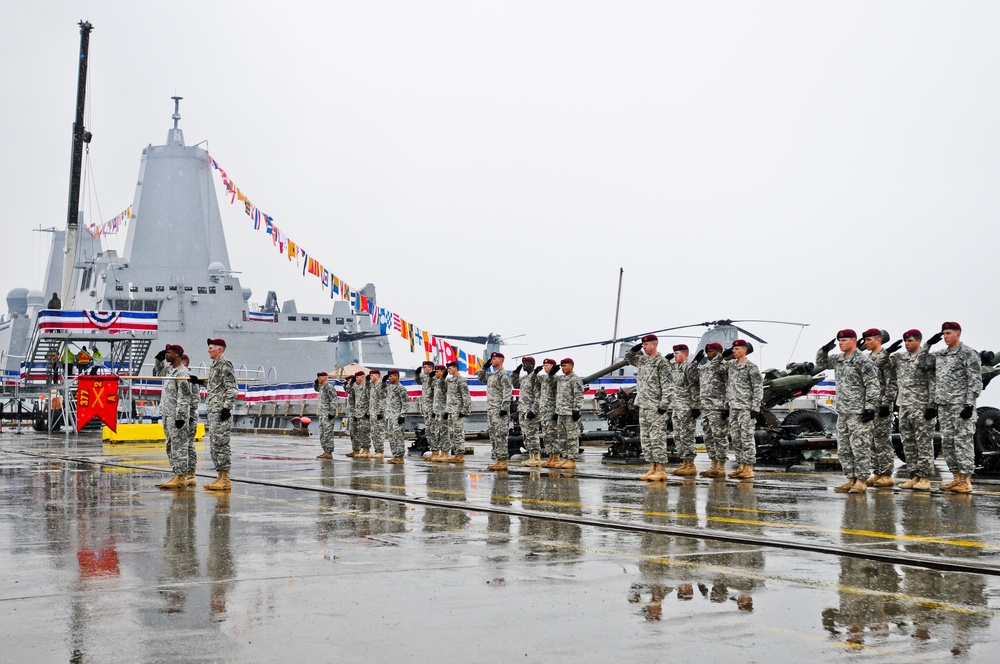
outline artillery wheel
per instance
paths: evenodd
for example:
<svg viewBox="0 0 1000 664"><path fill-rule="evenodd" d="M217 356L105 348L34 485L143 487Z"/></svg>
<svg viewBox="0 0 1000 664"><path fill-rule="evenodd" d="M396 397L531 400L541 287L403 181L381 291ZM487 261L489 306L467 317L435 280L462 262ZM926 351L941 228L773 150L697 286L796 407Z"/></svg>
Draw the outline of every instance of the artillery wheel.
<svg viewBox="0 0 1000 664"><path fill-rule="evenodd" d="M808 433L816 433L821 435L825 435L825 431L824 426L821 420L815 413L805 410L798 410L789 412L782 422L782 426L791 434L798 437Z"/></svg>
<svg viewBox="0 0 1000 664"><path fill-rule="evenodd" d="M987 473L1000 473L1000 409L992 407L979 407L974 439L975 467Z"/></svg>

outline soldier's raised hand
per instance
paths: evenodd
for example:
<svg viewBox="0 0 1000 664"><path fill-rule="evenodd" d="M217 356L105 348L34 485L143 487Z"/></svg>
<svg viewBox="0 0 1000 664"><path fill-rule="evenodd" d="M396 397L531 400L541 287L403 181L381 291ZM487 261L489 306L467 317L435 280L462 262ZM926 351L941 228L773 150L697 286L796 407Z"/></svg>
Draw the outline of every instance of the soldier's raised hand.
<svg viewBox="0 0 1000 664"><path fill-rule="evenodd" d="M893 353L897 351L902 347L903 341L902 339L898 339L886 348L887 353L891 355Z"/></svg>
<svg viewBox="0 0 1000 664"><path fill-rule="evenodd" d="M523 364L519 364L513 369L512 374L517 374L522 370Z"/></svg>
<svg viewBox="0 0 1000 664"><path fill-rule="evenodd" d="M701 363L702 361L705 357L705 353L704 349L700 349L696 354L692 360L696 363Z"/></svg>
<svg viewBox="0 0 1000 664"><path fill-rule="evenodd" d="M824 352L828 353L835 347L838 339L834 338L822 346L821 348Z"/></svg>
<svg viewBox="0 0 1000 664"><path fill-rule="evenodd" d="M536 375L541 371L543 370L543 366L539 365L534 369L532 373Z"/></svg>
<svg viewBox="0 0 1000 664"><path fill-rule="evenodd" d="M928 339L926 343L928 347L932 346L937 343L940 342L943 337L943 332L938 332L933 335Z"/></svg>
<svg viewBox="0 0 1000 664"><path fill-rule="evenodd" d="M674 357L674 353L672 352L665 355L664 356L665 359L669 361L673 359Z"/></svg>
<svg viewBox="0 0 1000 664"><path fill-rule="evenodd" d="M732 357L733 355L733 350L732 348L728 348L723 351L722 355L723 359L728 359Z"/></svg>
<svg viewBox="0 0 1000 664"><path fill-rule="evenodd" d="M634 353L636 353L642 350L642 343L638 343L631 347L630 351Z"/></svg>

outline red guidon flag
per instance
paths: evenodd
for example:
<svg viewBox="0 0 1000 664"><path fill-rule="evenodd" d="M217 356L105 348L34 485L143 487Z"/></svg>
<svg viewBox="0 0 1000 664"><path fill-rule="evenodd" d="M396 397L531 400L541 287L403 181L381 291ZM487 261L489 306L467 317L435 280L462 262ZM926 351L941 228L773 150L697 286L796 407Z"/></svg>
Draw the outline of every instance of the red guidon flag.
<svg viewBox="0 0 1000 664"><path fill-rule="evenodd" d="M118 377L80 375L78 379L77 404L77 430L79 431L92 419L96 417L106 424L112 431L116 431L117 423Z"/></svg>

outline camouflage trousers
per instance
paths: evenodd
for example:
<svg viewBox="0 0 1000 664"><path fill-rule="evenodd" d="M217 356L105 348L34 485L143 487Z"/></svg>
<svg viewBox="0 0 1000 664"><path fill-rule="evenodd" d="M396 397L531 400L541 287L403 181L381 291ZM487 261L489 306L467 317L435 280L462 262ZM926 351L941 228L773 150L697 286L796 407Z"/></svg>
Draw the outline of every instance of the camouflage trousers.
<svg viewBox="0 0 1000 664"><path fill-rule="evenodd" d="M320 415L320 441L323 452L334 452L334 421L329 415Z"/></svg>
<svg viewBox="0 0 1000 664"><path fill-rule="evenodd" d="M873 422L862 422L860 413L853 414L838 414L837 429L837 452L845 477L850 478L865 480L871 475L872 467L872 446Z"/></svg>
<svg viewBox="0 0 1000 664"><path fill-rule="evenodd" d="M527 414L519 416L519 422L523 438L523 445L528 452L540 452L541 447L540 442L541 423L537 415L532 419L528 419Z"/></svg>
<svg viewBox="0 0 1000 664"><path fill-rule="evenodd" d="M403 433L403 424L399 424L397 418L393 417L388 420L388 430L387 437L390 447L391 453L393 457L400 458L404 456L405 452Z"/></svg>
<svg viewBox="0 0 1000 664"><path fill-rule="evenodd" d="M232 416L225 421L221 421L219 412L208 412L208 433L210 440L210 452L216 471L229 471L231 467L230 433L232 426Z"/></svg>
<svg viewBox="0 0 1000 664"><path fill-rule="evenodd" d="M441 415L431 414L426 421L426 433L428 440L429 446L432 451L444 451L446 440L445 421L441 419Z"/></svg>
<svg viewBox="0 0 1000 664"><path fill-rule="evenodd" d="M892 442L892 419L891 414L886 417L876 417L873 423L873 442L872 469L874 474L888 476L892 474L895 462L895 454Z"/></svg>
<svg viewBox="0 0 1000 664"><path fill-rule="evenodd" d="M673 435L676 451L682 460L694 460L696 456L695 445L695 426L696 420L692 416L689 408L672 410L672 419L674 427Z"/></svg>
<svg viewBox="0 0 1000 664"><path fill-rule="evenodd" d="M639 408L639 423L640 441L644 459L649 463L667 463L666 429L668 413L658 413L656 408Z"/></svg>
<svg viewBox="0 0 1000 664"><path fill-rule="evenodd" d="M755 426L749 409L734 409L729 410L729 431L735 456L738 463L752 465L756 462L756 448L754 434Z"/></svg>
<svg viewBox="0 0 1000 664"><path fill-rule="evenodd" d="M542 432L541 434L547 454L557 454L558 451L555 445L556 437L556 423L553 419L554 412L550 410L544 410L539 414L540 425Z"/></svg>
<svg viewBox="0 0 1000 664"><path fill-rule="evenodd" d="M558 415L556 423L556 447L559 453L565 459L576 460L578 457L580 431L578 422L573 420L571 415Z"/></svg>
<svg viewBox="0 0 1000 664"><path fill-rule="evenodd" d="M702 422L703 436L707 453L712 461L726 461L728 454L728 443L727 439L728 423L722 418L723 410L707 410L703 412Z"/></svg>
<svg viewBox="0 0 1000 664"><path fill-rule="evenodd" d="M962 419L959 414L964 406L958 405L939 406L938 420L941 436L941 451L951 473L972 474L975 468L974 459L974 445L973 440L977 418L974 409L972 417L966 420Z"/></svg>
<svg viewBox="0 0 1000 664"><path fill-rule="evenodd" d="M167 445L167 452L171 467L175 475L182 475L195 470L196 454L194 448L194 442L191 427L187 424L179 428L175 426L175 418L171 416L164 416L163 422Z"/></svg>
<svg viewBox="0 0 1000 664"><path fill-rule="evenodd" d="M385 440L386 436L385 423L384 415L378 416L373 415L370 420L370 437L371 443L376 453L384 453Z"/></svg>
<svg viewBox="0 0 1000 664"><path fill-rule="evenodd" d="M465 445L464 430L464 420L456 414L449 414L448 420L444 421L444 445L443 449L452 455L459 454L464 454Z"/></svg>
<svg viewBox="0 0 1000 664"><path fill-rule="evenodd" d="M931 477L934 473L934 460L933 435L935 424L934 419L928 421L924 417L924 408L903 407L899 411L899 430L902 441L907 468L911 477Z"/></svg>
<svg viewBox="0 0 1000 664"><path fill-rule="evenodd" d="M351 428L353 433L352 438L352 451L368 450L370 446L371 440L370 420L363 417L352 418Z"/></svg>
<svg viewBox="0 0 1000 664"><path fill-rule="evenodd" d="M492 458L499 460L507 460L509 456L508 451L509 419L509 415L500 416L498 412L487 411L487 414L489 435L492 447Z"/></svg>

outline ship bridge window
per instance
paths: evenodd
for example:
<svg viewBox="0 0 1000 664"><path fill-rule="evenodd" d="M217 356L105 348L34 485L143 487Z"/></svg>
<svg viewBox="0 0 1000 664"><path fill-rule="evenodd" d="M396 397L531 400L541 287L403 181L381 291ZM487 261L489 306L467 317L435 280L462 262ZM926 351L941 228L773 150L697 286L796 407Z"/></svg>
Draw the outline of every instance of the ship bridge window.
<svg viewBox="0 0 1000 664"><path fill-rule="evenodd" d="M352 318L347 318L346 321L348 323L353 323L354 321L354 319Z"/></svg>
<svg viewBox="0 0 1000 664"><path fill-rule="evenodd" d="M169 290L172 291L177 291L178 289L179 288L175 285L171 285L173 286L169 286Z"/></svg>
<svg viewBox="0 0 1000 664"><path fill-rule="evenodd" d="M324 324L329 325L331 321L330 318L323 318L322 320L322 324Z"/></svg>
<svg viewBox="0 0 1000 664"><path fill-rule="evenodd" d="M124 290L124 286L120 285L116 285L115 290L118 291L122 291Z"/></svg>
<svg viewBox="0 0 1000 664"><path fill-rule="evenodd" d="M317 322L321 319L317 316L312 316L311 319L312 321Z"/></svg>
<svg viewBox="0 0 1000 664"><path fill-rule="evenodd" d="M216 294L216 287L214 286L210 286L208 289L209 294Z"/></svg>
<svg viewBox="0 0 1000 664"><path fill-rule="evenodd" d="M88 267L83 270L81 278L80 290L85 290L90 287L94 271L92 267Z"/></svg>
<svg viewBox="0 0 1000 664"><path fill-rule="evenodd" d="M345 322L343 317L336 317L336 319L335 320L337 325L343 325L344 323Z"/></svg>
<svg viewBox="0 0 1000 664"><path fill-rule="evenodd" d="M226 292L227 291L231 291L233 290L233 286L228 284L224 286Z"/></svg>
<svg viewBox="0 0 1000 664"><path fill-rule="evenodd" d="M114 311L131 311L158 312L160 300L142 300L114 299L111 302Z"/></svg>
<svg viewBox="0 0 1000 664"><path fill-rule="evenodd" d="M164 286L156 286L155 289L156 292L164 292Z"/></svg>
<svg viewBox="0 0 1000 664"><path fill-rule="evenodd" d="M207 288L205 287L198 287L197 291L199 295L200 294L207 294Z"/></svg>
<svg viewBox="0 0 1000 664"><path fill-rule="evenodd" d="M153 292L153 288L151 287L144 287L144 292Z"/></svg>
<svg viewBox="0 0 1000 664"><path fill-rule="evenodd" d="M193 291L193 287L189 286L185 286L184 289L185 292L188 292Z"/></svg>
<svg viewBox="0 0 1000 664"><path fill-rule="evenodd" d="M133 292L134 293L138 292L138 286L130 286L129 288L129 292Z"/></svg>
<svg viewBox="0 0 1000 664"><path fill-rule="evenodd" d="M298 318L294 315L289 315L287 318L288 321L296 321L297 319Z"/></svg>

